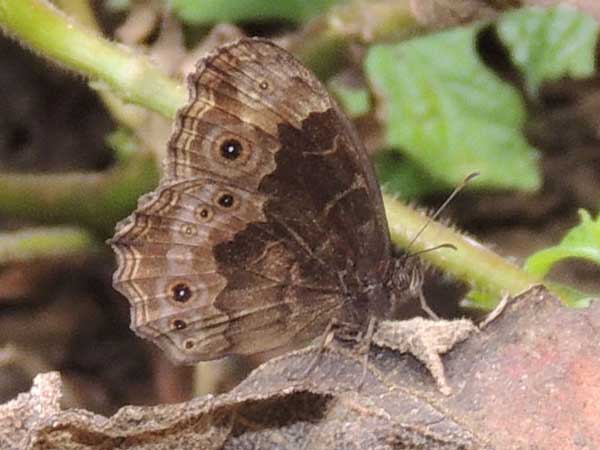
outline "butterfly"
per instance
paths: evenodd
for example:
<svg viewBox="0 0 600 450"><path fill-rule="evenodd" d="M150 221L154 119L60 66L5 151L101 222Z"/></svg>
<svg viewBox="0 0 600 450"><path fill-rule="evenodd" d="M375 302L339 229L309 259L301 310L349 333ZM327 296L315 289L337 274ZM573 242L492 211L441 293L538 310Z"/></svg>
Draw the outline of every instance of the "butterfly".
<svg viewBox="0 0 600 450"><path fill-rule="evenodd" d="M111 243L119 264L114 276L114 286L130 300L132 330L156 343L176 362L188 363L219 358L231 354L252 354L317 337L333 320L364 326L371 318L389 315L398 292L398 265L392 250L380 189L364 147L350 123L316 77L291 54L266 39L246 38L221 47L200 61L188 78L190 102L178 112L158 189L142 197L134 213L118 224Z"/></svg>

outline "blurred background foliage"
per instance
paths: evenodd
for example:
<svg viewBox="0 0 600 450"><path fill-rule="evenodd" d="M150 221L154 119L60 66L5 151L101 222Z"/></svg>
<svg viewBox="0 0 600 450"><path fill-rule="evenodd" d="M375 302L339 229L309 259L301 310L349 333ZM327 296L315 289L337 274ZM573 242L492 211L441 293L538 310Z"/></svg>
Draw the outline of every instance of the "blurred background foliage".
<svg viewBox="0 0 600 450"><path fill-rule="evenodd" d="M108 413L123 404L177 401L189 396L194 384L190 368L173 368L158 351L136 338L127 328L127 302L113 291L109 283L114 260L102 241L111 236L115 223L133 211L138 197L156 186L173 117L186 98L184 79L199 58L218 45L246 35L269 37L295 54L320 77L354 123L375 163L383 189L393 240L405 247L427 219L402 202L418 203L423 210L434 210L470 172L481 173L445 211L446 224L432 224L412 249L420 250L451 242L458 249L427 253L429 263L447 275L431 270L426 293L435 309L446 317L466 313L464 307L491 308L503 293L515 294L547 276L560 281L547 283L565 302L583 305L599 291L600 239L600 85L597 70L599 6L575 1L563 6L542 8L534 1L284 0L55 0L0 0L0 24L6 35L0 42L0 230L0 397L4 400L27 388L30 377L53 367L65 374L72 404ZM259 360L229 359L218 364L206 363L197 370L196 393L227 389Z"/></svg>

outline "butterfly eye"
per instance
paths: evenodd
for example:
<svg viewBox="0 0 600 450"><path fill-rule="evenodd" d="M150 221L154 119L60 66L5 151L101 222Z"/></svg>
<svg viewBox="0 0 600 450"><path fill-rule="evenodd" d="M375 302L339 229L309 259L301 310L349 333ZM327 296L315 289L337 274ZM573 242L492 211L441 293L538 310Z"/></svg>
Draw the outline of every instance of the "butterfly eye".
<svg viewBox="0 0 600 450"><path fill-rule="evenodd" d="M241 155L242 151L242 144L238 140L234 139L228 139L222 143L220 148L222 157L229 160L235 160Z"/></svg>
<svg viewBox="0 0 600 450"><path fill-rule="evenodd" d="M192 296L192 292L190 288L187 284L183 283L176 283L171 289L172 299L176 302L184 303L188 301Z"/></svg>

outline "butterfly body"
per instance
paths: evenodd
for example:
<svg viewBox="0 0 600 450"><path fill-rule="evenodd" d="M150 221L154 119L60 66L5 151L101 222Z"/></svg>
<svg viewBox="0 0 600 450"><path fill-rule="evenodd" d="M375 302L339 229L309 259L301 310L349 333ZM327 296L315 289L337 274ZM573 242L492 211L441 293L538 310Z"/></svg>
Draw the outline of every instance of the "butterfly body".
<svg viewBox="0 0 600 450"><path fill-rule="evenodd" d="M289 53L264 39L245 39L221 48L203 60L188 80L191 102L178 113L159 188L141 199L136 212L119 224L111 242L120 263L114 277L114 284L132 304L132 329L157 343L176 361L189 363L234 354L256 353L320 335L332 319L363 325L373 316L382 317L389 314L394 296L396 271L380 191L366 153L349 123L318 80Z"/></svg>

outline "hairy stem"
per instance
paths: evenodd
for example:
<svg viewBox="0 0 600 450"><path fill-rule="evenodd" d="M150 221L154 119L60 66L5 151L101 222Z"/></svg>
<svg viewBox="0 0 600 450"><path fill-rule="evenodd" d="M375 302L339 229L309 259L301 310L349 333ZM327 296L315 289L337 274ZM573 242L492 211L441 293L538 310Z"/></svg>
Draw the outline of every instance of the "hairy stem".
<svg viewBox="0 0 600 450"><path fill-rule="evenodd" d="M428 223L428 216L384 194L384 201L392 239L397 245L413 253L427 251L420 256L444 272L484 293L487 300L480 299L483 306L491 308L504 294L517 295L535 285L544 283L553 293L569 304L575 304L587 295L557 283L546 283L540 278L526 272L516 265L487 248L480 243L438 222L433 221ZM450 245L455 248L442 248L426 251L440 245ZM413 241L421 230L419 236Z"/></svg>
<svg viewBox="0 0 600 450"><path fill-rule="evenodd" d="M177 105L181 105L185 100L185 90L181 85L164 74L146 58L123 46L117 45L84 27L63 13L46 0L0 0L0 25L8 35L15 37L23 44L68 68L103 82L126 101L142 105L167 117L174 118Z"/></svg>
<svg viewBox="0 0 600 450"><path fill-rule="evenodd" d="M113 92L105 88L99 88L97 93L107 109L115 120L122 125L131 129L136 129L147 119L148 111L142 107L126 102L120 97ZM88 0L54 0L54 2L61 10L88 29L96 33L101 33L100 27L97 21L93 10ZM95 87L92 82L91 87Z"/></svg>
<svg viewBox="0 0 600 450"><path fill-rule="evenodd" d="M129 157L127 161L117 164L115 168L104 173L81 173L38 175L6 174L0 175L0 213L9 217L26 219L48 224L61 224L68 223L80 225L94 232L104 239L112 233L115 223L130 213L135 206L138 197L156 186L158 177L155 159L152 155L136 153Z"/></svg>

